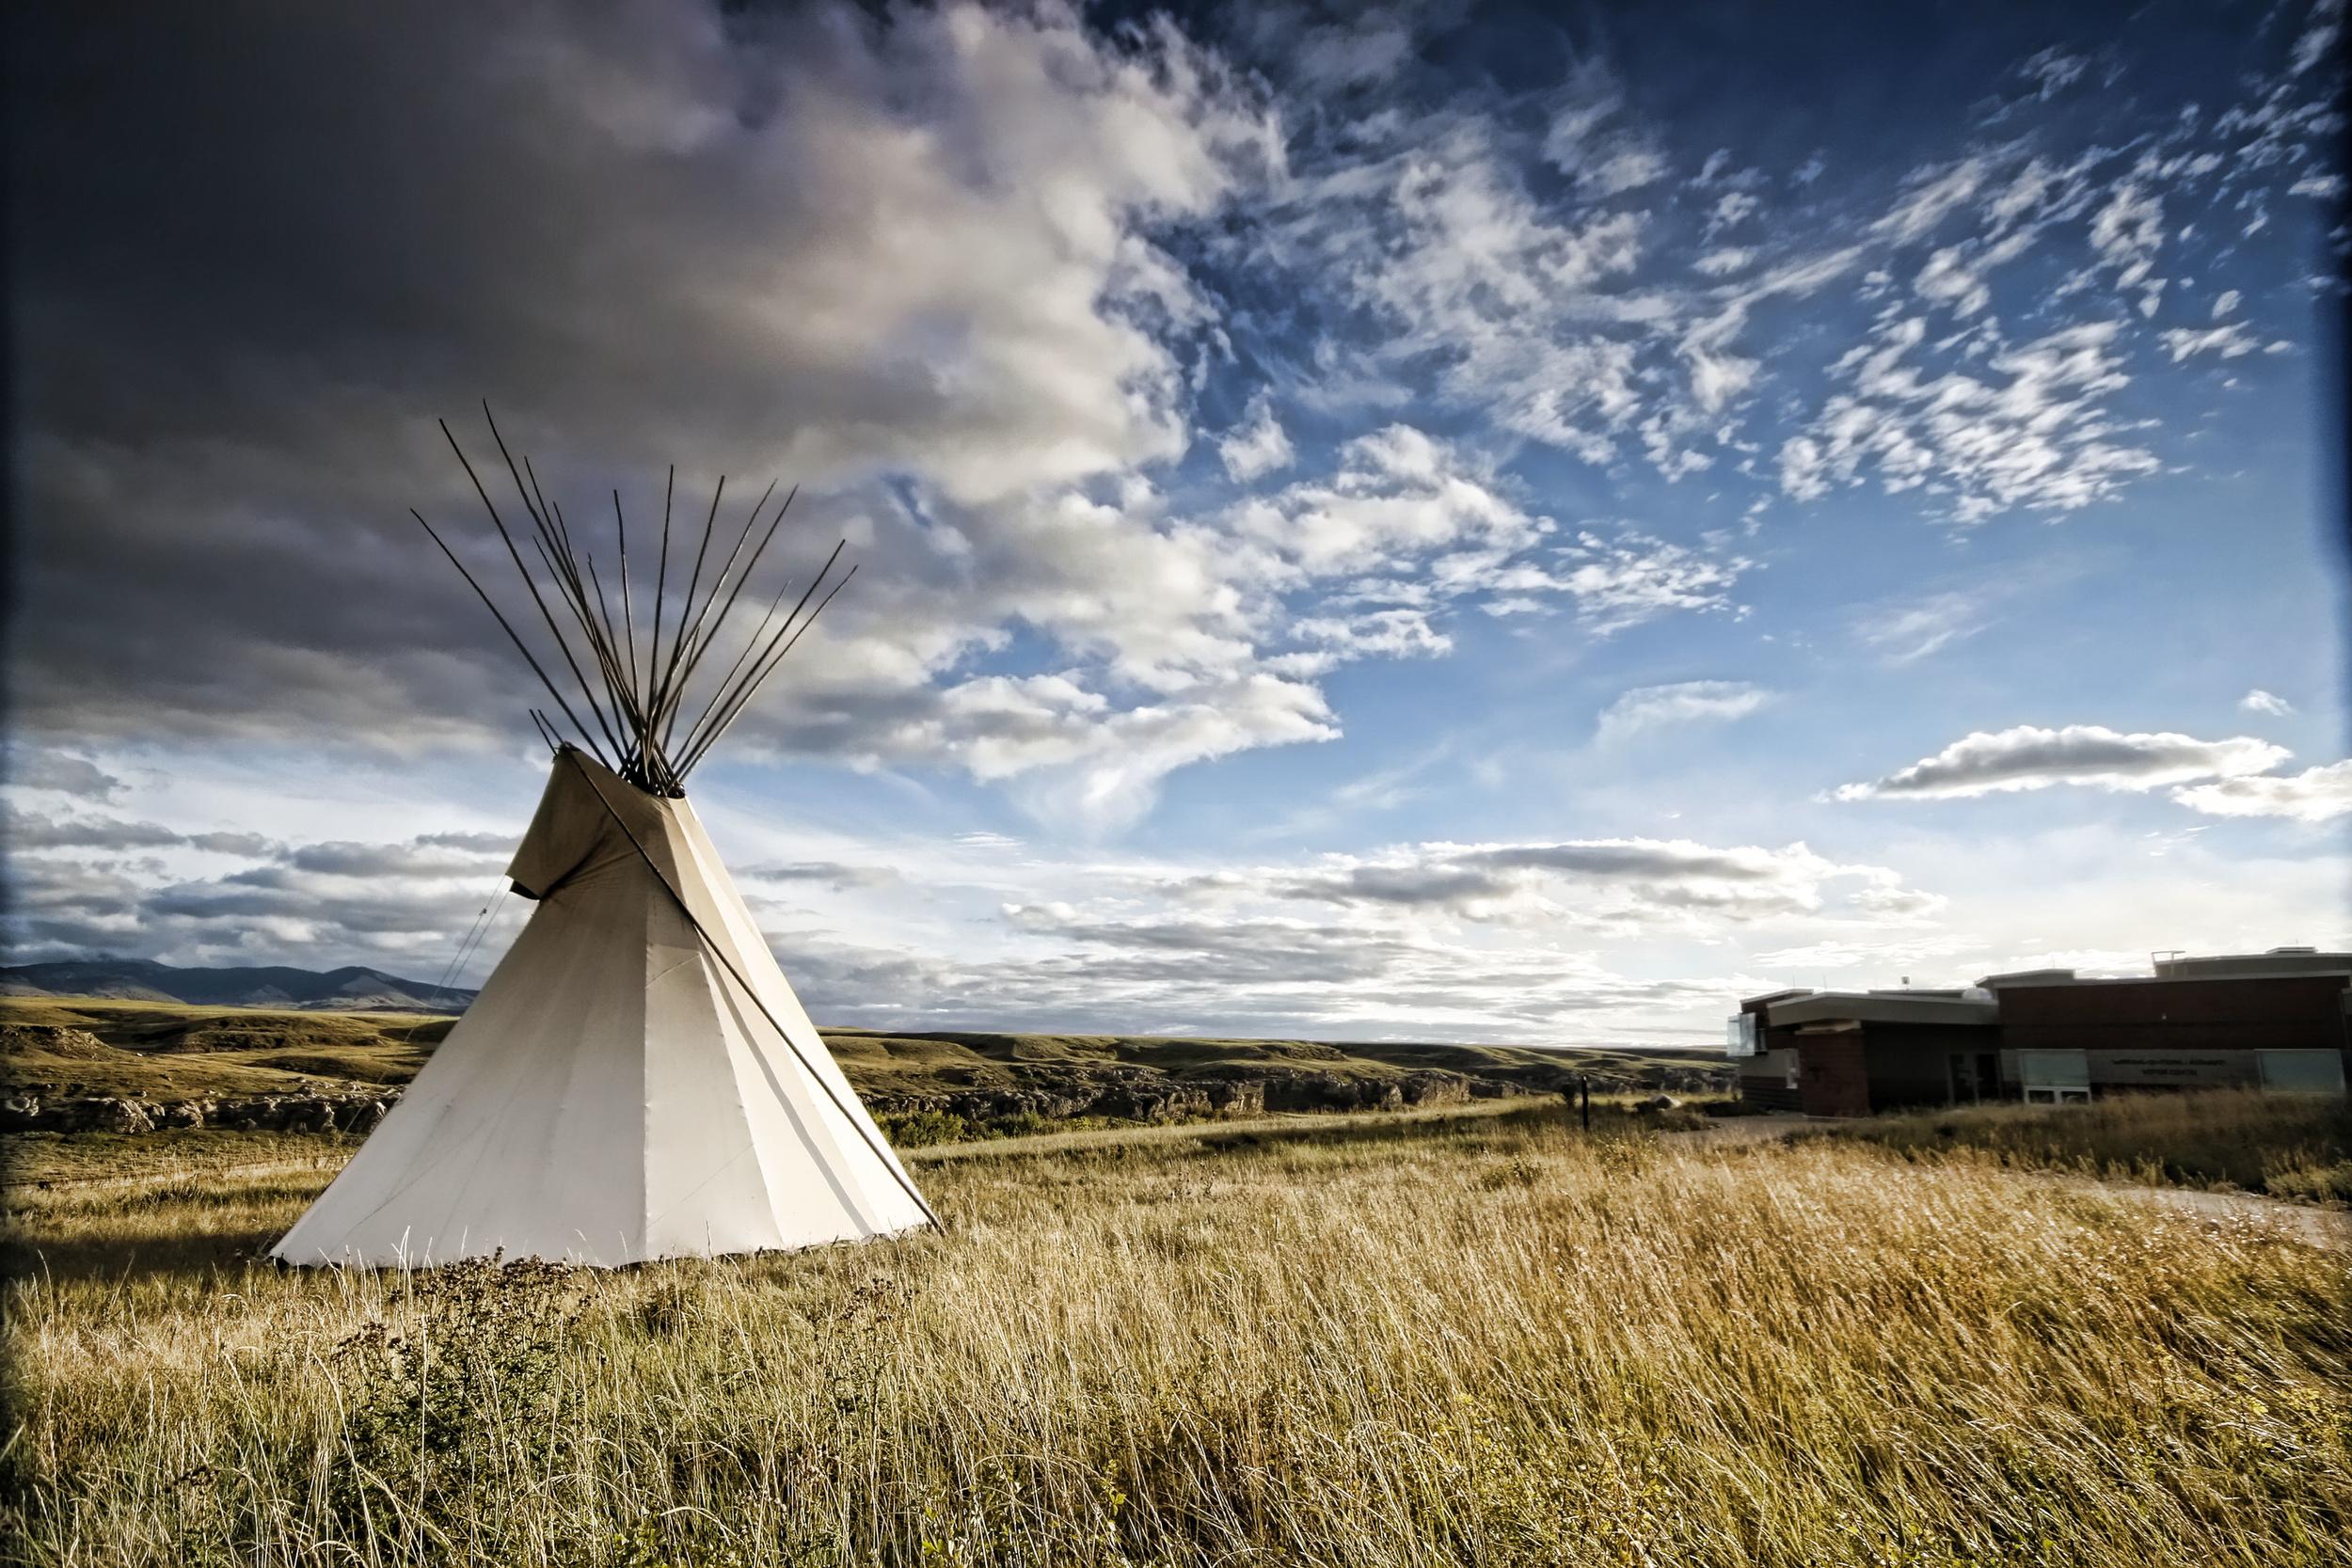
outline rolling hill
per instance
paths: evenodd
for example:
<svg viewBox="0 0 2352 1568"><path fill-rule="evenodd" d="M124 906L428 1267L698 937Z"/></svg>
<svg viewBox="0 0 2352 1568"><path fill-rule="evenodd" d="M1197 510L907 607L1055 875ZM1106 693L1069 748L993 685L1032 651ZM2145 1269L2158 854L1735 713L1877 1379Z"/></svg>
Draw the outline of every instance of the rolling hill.
<svg viewBox="0 0 2352 1568"><path fill-rule="evenodd" d="M1115 1036L827 1029L823 1037L854 1086L899 1141L916 1143L1092 1121L1169 1121L1224 1115L1373 1110L1556 1091L1587 1075L1596 1090L1705 1090L1722 1083L1724 1063L1714 1053ZM264 1116L271 1126L308 1122L314 1111L378 1101L415 1074L452 1025L450 1015L404 1006L334 1007L337 990L433 991L370 971L174 971L166 966L36 965L7 972L12 985L28 973L53 985L94 970L123 990L143 979L216 996L260 982L296 1000L267 1008L140 996L18 994L0 999L0 1079L12 1100L4 1121L18 1131L217 1125L229 1117ZM128 1099L146 1108L132 1116L116 1103Z"/></svg>
<svg viewBox="0 0 2352 1568"><path fill-rule="evenodd" d="M322 973L290 967L183 968L151 960L100 959L0 967L0 995L22 997L71 997L178 1003L199 1006L233 1006L348 1010L441 1012L464 1007L476 993L406 979L369 968L349 966Z"/></svg>

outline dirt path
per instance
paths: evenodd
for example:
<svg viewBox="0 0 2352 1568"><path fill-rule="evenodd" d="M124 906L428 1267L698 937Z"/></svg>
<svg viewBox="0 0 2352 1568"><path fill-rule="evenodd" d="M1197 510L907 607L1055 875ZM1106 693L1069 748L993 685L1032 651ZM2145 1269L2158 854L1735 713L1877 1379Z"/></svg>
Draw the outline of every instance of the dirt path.
<svg viewBox="0 0 2352 1568"><path fill-rule="evenodd" d="M2352 1250L2352 1211L2325 1209L2241 1191L2212 1191L2106 1180L2079 1175L2021 1171L2013 1173L2018 1179L2119 1196L2134 1202L2212 1222L2273 1226L2308 1243L2338 1250Z"/></svg>
<svg viewBox="0 0 2352 1568"><path fill-rule="evenodd" d="M1794 1115L1760 1115L1721 1117L1713 1120L1704 1129L1664 1134L1667 1138L1701 1144L1710 1147L1736 1146L1783 1139L1794 1132L1813 1124L1805 1117Z"/></svg>

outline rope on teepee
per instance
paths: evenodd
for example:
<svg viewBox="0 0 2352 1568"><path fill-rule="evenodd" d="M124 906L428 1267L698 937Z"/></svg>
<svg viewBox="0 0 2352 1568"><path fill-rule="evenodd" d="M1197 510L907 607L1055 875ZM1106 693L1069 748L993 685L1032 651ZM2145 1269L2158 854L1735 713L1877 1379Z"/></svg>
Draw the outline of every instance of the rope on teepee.
<svg viewBox="0 0 2352 1568"><path fill-rule="evenodd" d="M793 1040L789 1029L772 1013L753 985L730 960L612 802L598 782L574 752L569 754L583 780L588 783L610 816L707 948L776 1031L810 1080L821 1089L837 1111L936 1228L946 1231L945 1224L857 1114L849 1108Z"/></svg>

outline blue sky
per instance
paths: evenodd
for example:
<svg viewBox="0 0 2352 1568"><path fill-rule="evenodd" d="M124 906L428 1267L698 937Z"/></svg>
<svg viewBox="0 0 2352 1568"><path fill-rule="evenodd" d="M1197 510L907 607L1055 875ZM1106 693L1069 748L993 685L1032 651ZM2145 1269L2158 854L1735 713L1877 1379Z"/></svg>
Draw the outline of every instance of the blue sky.
<svg viewBox="0 0 2352 1568"><path fill-rule="evenodd" d="M2123 8L1246 8L499 11L427 30L389 18L249 22L177 39L53 19L56 57L109 62L20 108L17 463L24 533L13 675L13 946L24 958L110 952L193 963L358 961L437 979L527 817L546 765L521 717L530 680L405 515L415 504L493 558L432 419L486 447L473 406L486 395L561 493L656 506L660 477L799 482L795 570L846 536L862 574L697 784L696 800L816 1015L832 1022L1578 1042L1709 1042L1737 995L1780 984L1950 983L2032 963L2132 970L2153 951L2345 942L2341 591L2325 231L2341 204L2329 75L2340 5Z"/></svg>

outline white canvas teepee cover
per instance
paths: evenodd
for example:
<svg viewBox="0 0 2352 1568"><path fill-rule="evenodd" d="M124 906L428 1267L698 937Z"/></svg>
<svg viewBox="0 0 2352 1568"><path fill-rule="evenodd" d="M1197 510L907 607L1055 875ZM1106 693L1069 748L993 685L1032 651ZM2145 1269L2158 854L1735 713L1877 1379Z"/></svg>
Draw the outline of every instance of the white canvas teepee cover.
<svg viewBox="0 0 2352 1568"><path fill-rule="evenodd" d="M538 907L474 1002L378 1129L273 1252L290 1263L427 1264L494 1253L612 1266L660 1258L718 1255L876 1237L926 1223L915 1191L795 998L688 802L642 792L578 751L564 749L508 876Z"/></svg>

